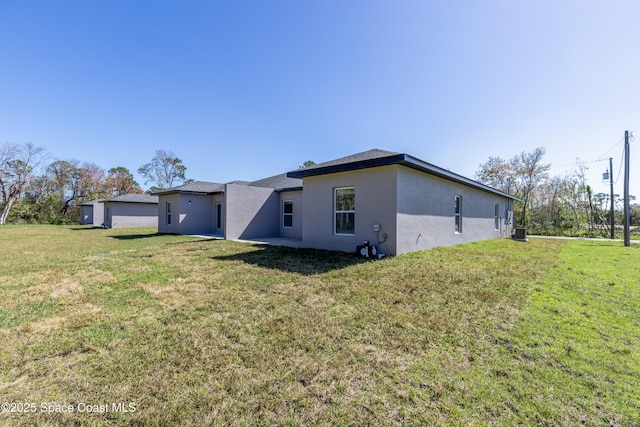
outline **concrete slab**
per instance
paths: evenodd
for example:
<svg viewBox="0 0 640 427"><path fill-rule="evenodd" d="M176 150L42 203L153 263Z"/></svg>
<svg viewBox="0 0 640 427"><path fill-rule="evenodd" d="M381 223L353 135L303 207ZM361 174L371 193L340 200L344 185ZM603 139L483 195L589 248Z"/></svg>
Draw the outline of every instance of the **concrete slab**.
<svg viewBox="0 0 640 427"><path fill-rule="evenodd" d="M293 248L298 248L302 247L302 239L287 238L277 237L271 238L266 238L247 240L240 239L236 241L255 244L262 244L274 246L288 247Z"/></svg>

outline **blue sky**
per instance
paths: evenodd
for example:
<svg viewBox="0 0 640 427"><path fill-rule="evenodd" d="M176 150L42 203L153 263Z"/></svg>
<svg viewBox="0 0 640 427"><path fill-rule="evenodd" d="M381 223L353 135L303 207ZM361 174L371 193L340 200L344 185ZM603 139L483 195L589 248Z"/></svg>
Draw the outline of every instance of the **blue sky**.
<svg viewBox="0 0 640 427"><path fill-rule="evenodd" d="M628 129L640 136L639 31L640 1L488 0L458 1L299 0L249 1L0 0L0 142L31 142L45 147L52 158L94 162L106 169L122 165L133 171L151 159L158 148L173 151L186 164L188 178L211 181L252 180L295 169L306 160L320 162L375 148L404 152L470 177L489 156L508 158L543 145L554 175L573 171L576 157L588 162L590 184L598 191L609 192L600 175L608 168L608 157L614 157L614 176L621 164L624 131ZM631 143L631 193L640 197L640 155L637 139ZM622 194L622 173L615 187Z"/></svg>

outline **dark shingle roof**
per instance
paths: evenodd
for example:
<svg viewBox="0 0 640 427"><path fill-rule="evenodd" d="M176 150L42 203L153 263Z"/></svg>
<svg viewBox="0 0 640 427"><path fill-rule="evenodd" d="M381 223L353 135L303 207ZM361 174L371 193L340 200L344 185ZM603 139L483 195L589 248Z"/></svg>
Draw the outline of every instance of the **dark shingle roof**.
<svg viewBox="0 0 640 427"><path fill-rule="evenodd" d="M301 178L307 176L311 176L342 171L358 169L369 167L379 166L381 162L387 159L395 158L402 155L400 153L377 149L374 149L314 165L287 173L288 177Z"/></svg>
<svg viewBox="0 0 640 427"><path fill-rule="evenodd" d="M85 202L80 204L80 206L92 206L98 203L101 203L109 199L96 199L94 200Z"/></svg>
<svg viewBox="0 0 640 427"><path fill-rule="evenodd" d="M277 175L252 182L247 185L257 187L272 188L277 190L288 189L293 189L302 188L302 179L296 178L292 178L288 177L286 173Z"/></svg>
<svg viewBox="0 0 640 427"><path fill-rule="evenodd" d="M308 171L333 166L355 163L367 161L399 155L400 153L377 149L373 149L367 151L355 154L337 159L325 162L300 169L300 171Z"/></svg>
<svg viewBox="0 0 640 427"><path fill-rule="evenodd" d="M153 193L155 195L182 194L186 193L191 194L206 194L223 193L225 190L225 184L201 181L195 181L190 183L164 190L160 190ZM230 182L229 184L240 185L246 185L258 187L272 188L278 190L285 189L298 188L302 188L302 180L295 178L289 178L286 173L251 182L238 180Z"/></svg>
<svg viewBox="0 0 640 427"><path fill-rule="evenodd" d="M202 181L193 181L193 182L178 186L163 190L160 190L153 193L155 195L161 195L181 193L187 193L210 194L224 191L224 184Z"/></svg>
<svg viewBox="0 0 640 427"><path fill-rule="evenodd" d="M126 194L110 199L104 201L109 202L114 202L135 203L148 203L157 204L159 200L157 196L146 194Z"/></svg>
<svg viewBox="0 0 640 427"><path fill-rule="evenodd" d="M289 172L287 175L292 178L303 178L309 176L314 176L347 171L357 170L388 165L400 165L414 169L425 173L470 186L485 191L515 199L515 197L483 184L421 160L407 154L399 153L376 149L360 153Z"/></svg>

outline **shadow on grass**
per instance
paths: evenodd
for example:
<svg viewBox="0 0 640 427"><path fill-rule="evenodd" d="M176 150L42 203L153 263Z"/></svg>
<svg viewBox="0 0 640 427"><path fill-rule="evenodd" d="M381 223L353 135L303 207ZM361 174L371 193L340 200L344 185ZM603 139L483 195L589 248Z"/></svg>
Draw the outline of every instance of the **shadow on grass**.
<svg viewBox="0 0 640 427"><path fill-rule="evenodd" d="M249 252L215 256L210 258L219 261L239 261L264 268L275 269L290 273L295 273L306 276L324 273L371 261L349 253L311 249L304 249L259 245L253 245L256 250Z"/></svg>
<svg viewBox="0 0 640 427"><path fill-rule="evenodd" d="M88 225L83 227L81 226L71 227L70 230L77 231L95 230L98 229L104 229L104 227L100 226L90 226Z"/></svg>
<svg viewBox="0 0 640 427"><path fill-rule="evenodd" d="M165 233L151 233L147 234L136 234L122 235L118 235L108 236L110 237L119 240L132 240L148 238L163 236L164 236L168 235Z"/></svg>

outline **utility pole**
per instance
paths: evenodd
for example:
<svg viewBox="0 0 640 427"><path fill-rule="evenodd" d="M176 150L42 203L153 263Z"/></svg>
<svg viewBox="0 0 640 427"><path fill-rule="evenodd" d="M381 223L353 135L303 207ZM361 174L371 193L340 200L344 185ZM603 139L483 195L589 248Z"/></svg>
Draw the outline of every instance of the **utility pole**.
<svg viewBox="0 0 640 427"><path fill-rule="evenodd" d="M609 161L610 165L609 167L610 189L610 238L615 240L615 222L614 199L614 195L613 172L613 160L610 156Z"/></svg>
<svg viewBox="0 0 640 427"><path fill-rule="evenodd" d="M624 246L630 246L630 217L629 206L630 204L629 195L629 132L628 129L625 133L625 163L624 186Z"/></svg>

